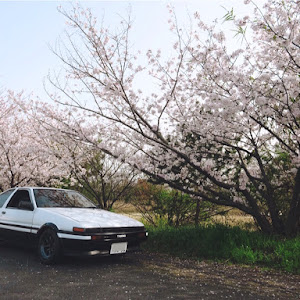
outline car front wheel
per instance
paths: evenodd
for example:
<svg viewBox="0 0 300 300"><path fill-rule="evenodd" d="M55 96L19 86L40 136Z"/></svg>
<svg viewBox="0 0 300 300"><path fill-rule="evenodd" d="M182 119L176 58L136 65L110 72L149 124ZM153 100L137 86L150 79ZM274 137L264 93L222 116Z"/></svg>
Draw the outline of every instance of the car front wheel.
<svg viewBox="0 0 300 300"><path fill-rule="evenodd" d="M40 260L43 264L52 264L56 263L60 259L61 253L61 248L59 239L55 231L49 228L42 232L39 238L38 245L38 253Z"/></svg>

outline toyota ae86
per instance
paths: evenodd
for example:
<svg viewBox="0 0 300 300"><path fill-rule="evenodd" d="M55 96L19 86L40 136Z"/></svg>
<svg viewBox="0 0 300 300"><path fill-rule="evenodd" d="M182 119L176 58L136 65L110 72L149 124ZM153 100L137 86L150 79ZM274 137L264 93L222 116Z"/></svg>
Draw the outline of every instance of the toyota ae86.
<svg viewBox="0 0 300 300"><path fill-rule="evenodd" d="M142 223L128 217L97 208L95 204L78 192L71 190L49 188L33 187L19 187L10 189L0 194L0 239L5 240L15 241L37 245L38 255L42 263L47 264L52 264L57 262L62 255L122 255L129 251L139 250L140 243L147 239L148 234Z"/></svg>

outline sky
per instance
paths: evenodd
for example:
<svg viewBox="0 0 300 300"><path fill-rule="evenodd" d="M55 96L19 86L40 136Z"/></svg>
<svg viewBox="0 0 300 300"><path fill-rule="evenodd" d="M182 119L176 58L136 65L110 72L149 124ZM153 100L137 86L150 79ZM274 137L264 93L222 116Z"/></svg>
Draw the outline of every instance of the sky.
<svg viewBox="0 0 300 300"><path fill-rule="evenodd" d="M47 79L47 73L58 72L62 65L58 59L51 50L55 45L59 37L62 37L67 27L65 18L58 12L57 7L61 5L65 10L70 10L74 2L70 1L0 1L0 89L11 89L15 91L23 90L27 93L33 93L42 97L47 97L43 86ZM205 22L210 22L225 15L226 11L224 7L230 9L234 6L241 14L246 9L242 4L243 0L217 0L155 1L141 1L79 1L83 7L90 7L94 15L100 19L104 16L105 24L113 30L117 25L121 16L126 17L130 8L132 17L134 21L131 36L131 40L136 48L145 51L151 48L161 48L162 52L170 50L171 37L168 28L168 13L167 4L171 3L180 22L188 23L188 15L198 11Z"/></svg>

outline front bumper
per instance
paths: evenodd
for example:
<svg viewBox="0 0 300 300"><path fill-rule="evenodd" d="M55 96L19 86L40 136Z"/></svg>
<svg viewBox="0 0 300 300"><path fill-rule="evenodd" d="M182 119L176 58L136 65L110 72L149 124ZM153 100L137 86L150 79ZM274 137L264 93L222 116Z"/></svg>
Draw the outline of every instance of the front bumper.
<svg viewBox="0 0 300 300"><path fill-rule="evenodd" d="M140 248L140 244L147 239L148 234L143 227L138 227L136 228L100 228L90 229L85 232L81 234L76 234L72 233L68 238L65 232L63 235L63 238L59 239L61 240L62 247L64 254L69 255L103 255L103 256L111 254L112 245L114 244L127 243L126 252L138 251Z"/></svg>

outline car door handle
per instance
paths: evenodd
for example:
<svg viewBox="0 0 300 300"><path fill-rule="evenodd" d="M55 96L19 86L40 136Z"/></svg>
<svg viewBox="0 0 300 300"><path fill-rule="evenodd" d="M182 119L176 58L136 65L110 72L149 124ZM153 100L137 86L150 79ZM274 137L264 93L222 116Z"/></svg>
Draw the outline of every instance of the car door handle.
<svg viewBox="0 0 300 300"><path fill-rule="evenodd" d="M6 214L6 212L4 211L2 211L2 214Z"/></svg>

